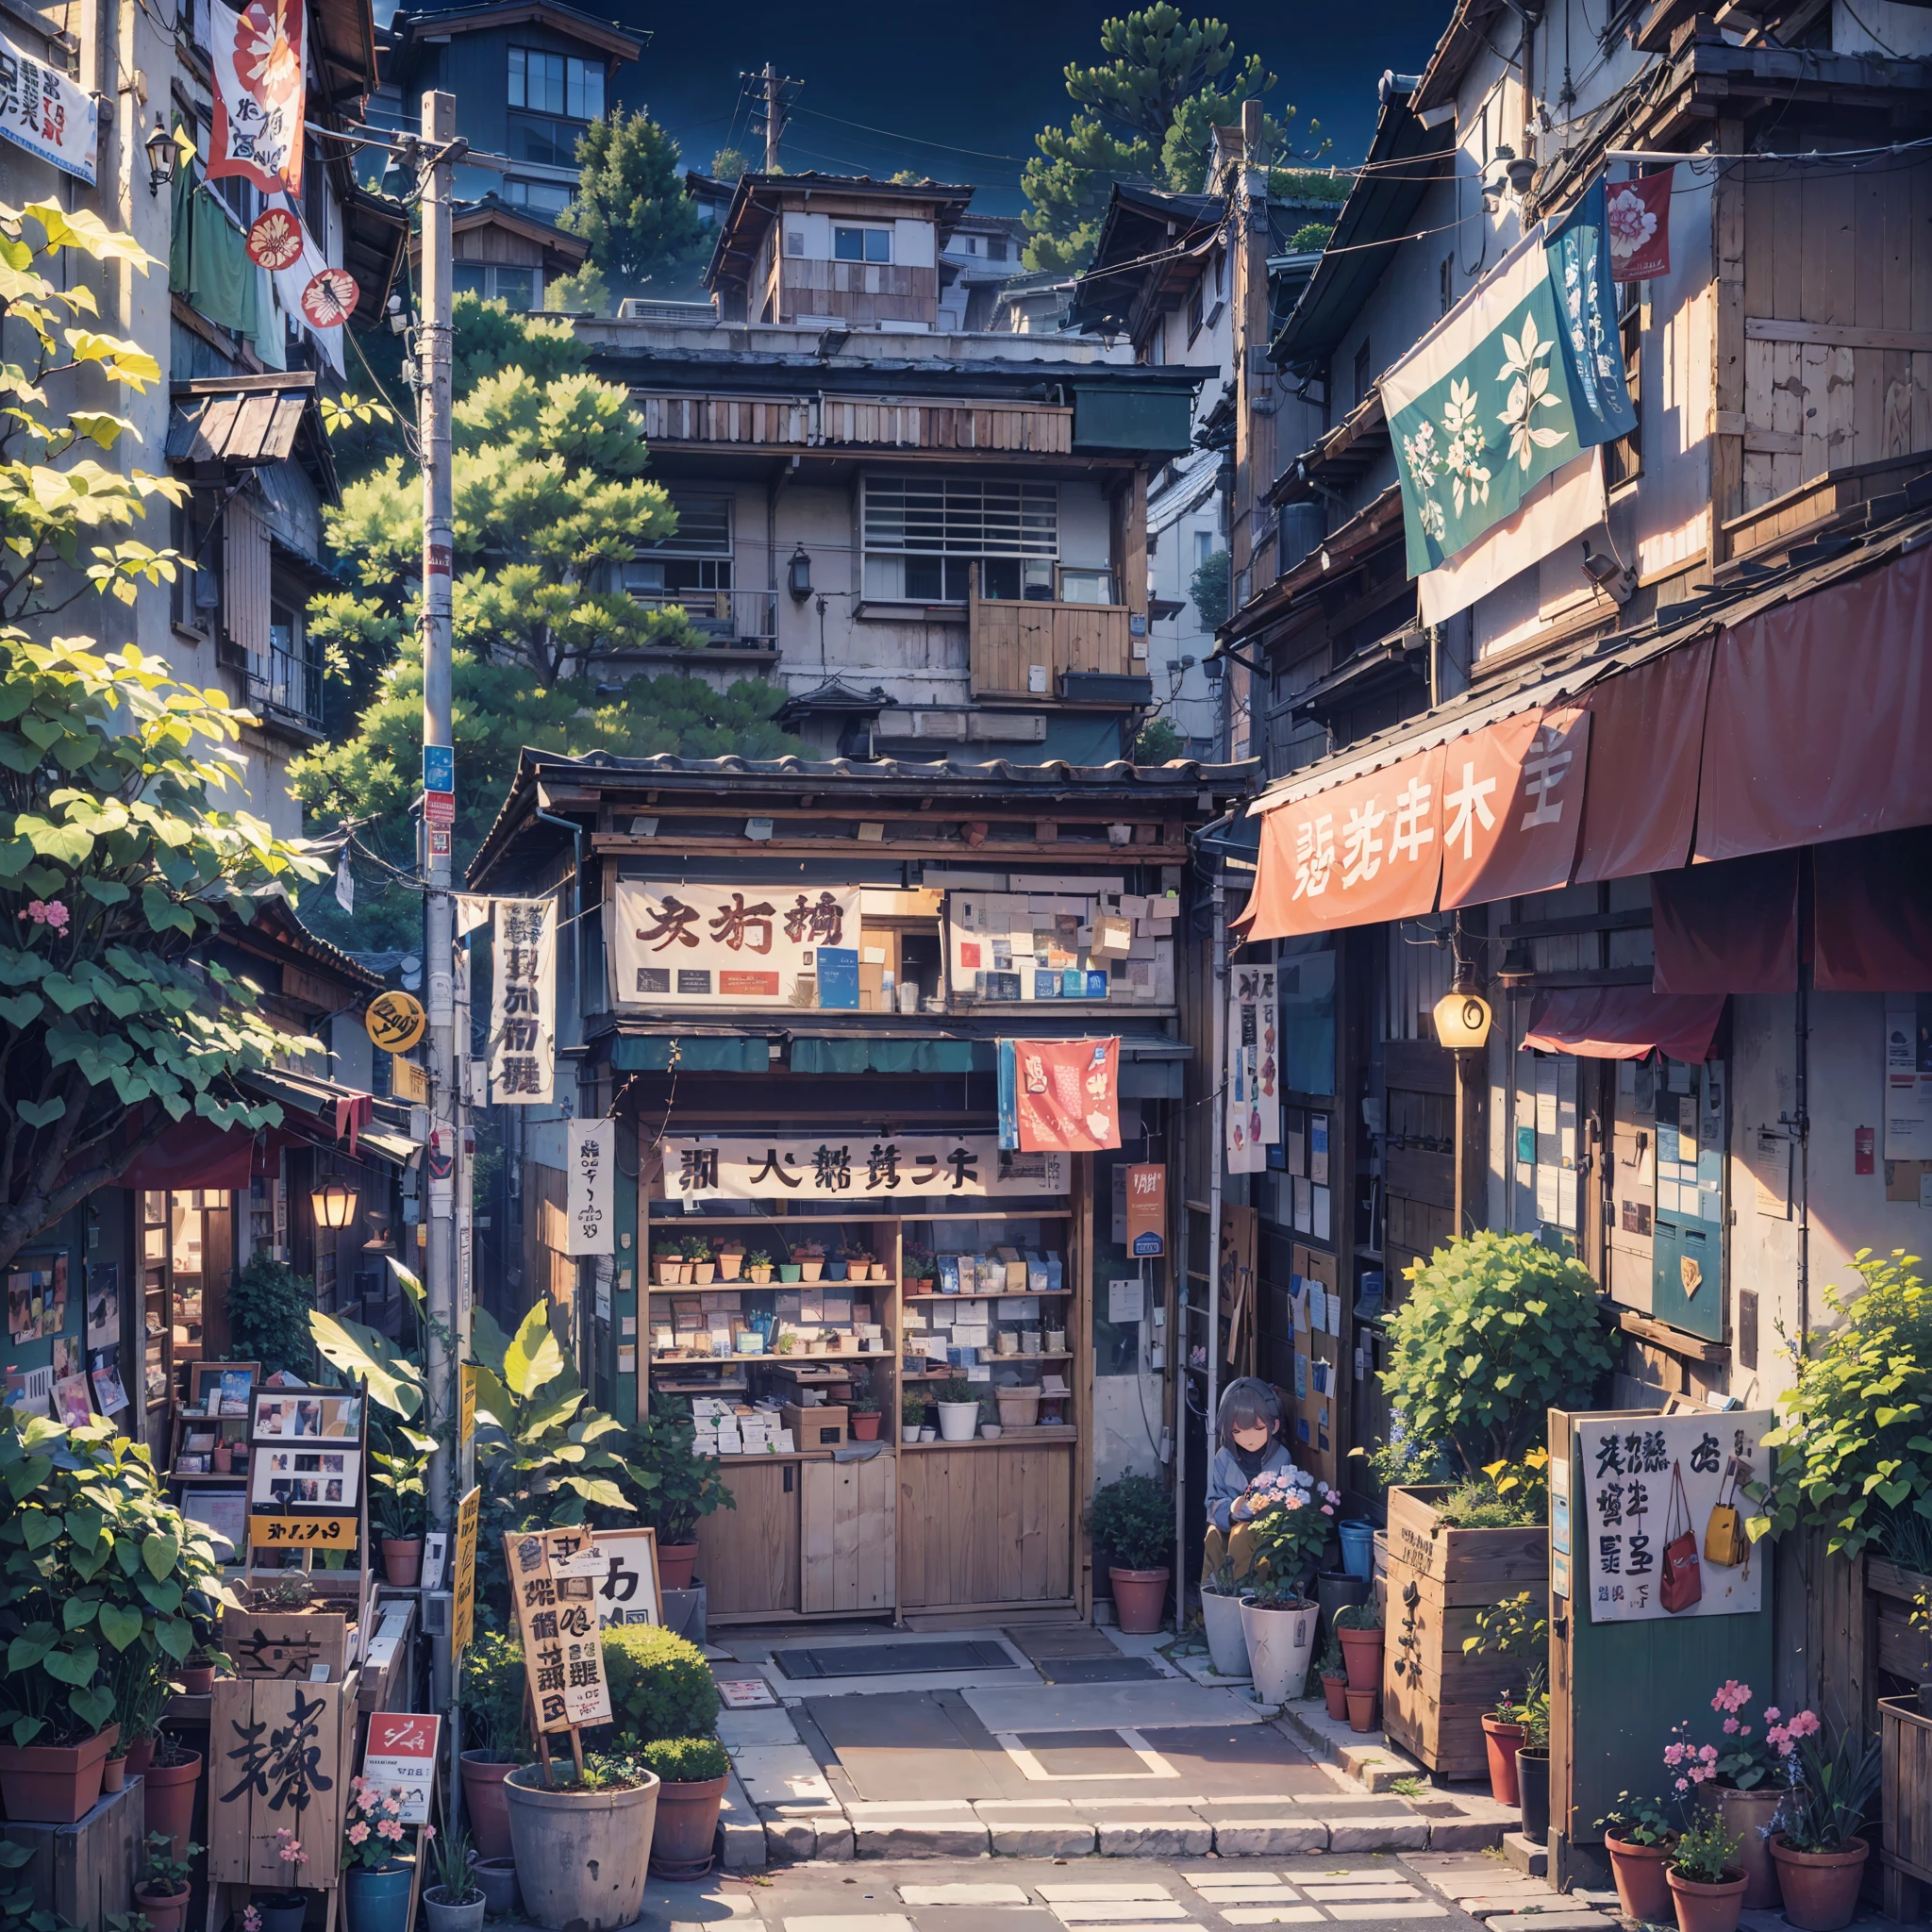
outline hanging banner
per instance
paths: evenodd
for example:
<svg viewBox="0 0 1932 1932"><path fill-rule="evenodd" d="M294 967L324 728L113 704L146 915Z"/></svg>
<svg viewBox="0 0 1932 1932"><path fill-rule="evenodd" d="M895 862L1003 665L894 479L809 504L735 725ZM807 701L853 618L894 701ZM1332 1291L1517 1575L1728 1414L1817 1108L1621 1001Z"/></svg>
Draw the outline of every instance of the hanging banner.
<svg viewBox="0 0 1932 1932"><path fill-rule="evenodd" d="M700 1140L672 1136L662 1141L663 1167L654 1191L659 1198L824 1201L891 1200L926 1196L1058 1195L1071 1191L1070 1163L1059 1154L1002 1151L994 1135L910 1129L896 1136L762 1136Z"/></svg>
<svg viewBox="0 0 1932 1932"><path fill-rule="evenodd" d="M1408 575L1414 578L1437 567L1514 512L1538 484L1582 451L1629 433L1637 421L1627 392L1611 275L1604 182L1599 179L1558 228L1544 225L1533 231L1419 344L1379 379L1403 489Z"/></svg>
<svg viewBox="0 0 1932 1932"><path fill-rule="evenodd" d="M1588 1524L1577 1571L1592 1624L1754 1613L1762 1606L1771 1545L1749 1543L1742 1522L1755 1507L1741 1490L1770 1474L1769 1452L1760 1444L1774 1417L1767 1410L1676 1416L1651 1415L1577 1420Z"/></svg>
<svg viewBox="0 0 1932 1932"><path fill-rule="evenodd" d="M619 1005L850 1007L858 1008L859 888L853 887L662 885L621 879L615 887L612 948L615 999Z"/></svg>
<svg viewBox="0 0 1932 1932"><path fill-rule="evenodd" d="M1260 1173L1267 1167L1267 1146L1280 1140L1278 1019L1275 969L1272 967L1232 966L1227 1017L1224 1113L1227 1172Z"/></svg>
<svg viewBox="0 0 1932 1932"><path fill-rule="evenodd" d="M489 1040L491 1099L497 1105L550 1104L553 1096L555 1049L555 975L556 908L553 900L499 900L494 903L492 1009Z"/></svg>
<svg viewBox="0 0 1932 1932"><path fill-rule="evenodd" d="M1158 1258L1166 1255L1166 1171L1163 1164L1135 1164L1125 1169L1125 1229L1127 1253L1135 1258Z"/></svg>
<svg viewBox="0 0 1932 1932"><path fill-rule="evenodd" d="M573 1257L602 1257L614 1253L614 1192L616 1122L608 1119L566 1122L567 1225L567 1255Z"/></svg>
<svg viewBox="0 0 1932 1932"><path fill-rule="evenodd" d="M1093 1152L1119 1147L1118 1095L1119 1039L1094 1040L1003 1040L998 1042L998 1089L1002 1146L1026 1152Z"/></svg>
<svg viewBox="0 0 1932 1932"><path fill-rule="evenodd" d="M34 58L9 40L0 36L0 137L89 185L95 184L98 109L94 98L65 73Z"/></svg>
<svg viewBox="0 0 1932 1932"><path fill-rule="evenodd" d="M214 91L211 145L205 175L210 181L233 175L248 180L268 194L284 188L299 198L302 190L304 113L306 102L307 25L305 0L254 0L239 14L221 0L208 0L207 13Z"/></svg>
<svg viewBox="0 0 1932 1932"><path fill-rule="evenodd" d="M1607 215L1612 279L1620 284L1670 275L1670 243L1669 220L1674 172L1674 164L1657 173L1608 187L1607 193Z"/></svg>
<svg viewBox="0 0 1932 1932"><path fill-rule="evenodd" d="M1580 708L1525 712L1451 741L1444 749L1441 908L1481 904L1564 886L1574 858L1586 767L1590 713Z"/></svg>

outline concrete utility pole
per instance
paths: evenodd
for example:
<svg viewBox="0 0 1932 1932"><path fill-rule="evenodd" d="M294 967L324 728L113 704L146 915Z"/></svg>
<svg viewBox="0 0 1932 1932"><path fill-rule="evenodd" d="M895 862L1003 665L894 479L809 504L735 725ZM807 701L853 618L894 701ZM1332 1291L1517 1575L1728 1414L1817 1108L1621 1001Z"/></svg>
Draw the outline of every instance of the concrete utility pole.
<svg viewBox="0 0 1932 1932"><path fill-rule="evenodd" d="M441 1432L454 1418L454 1357L460 1345L456 1290L456 1191L462 1165L458 1055L469 1043L455 1040L454 928L450 849L454 796L452 713L452 165L447 154L456 138L454 95L425 92L420 125L427 150L421 200L423 280L420 345L419 426L424 475L424 856L426 885L425 954L428 1016L431 1140L425 1156L427 1219L426 1264L428 1427ZM454 1524L453 1455L441 1445L430 1459L429 1527L448 1533Z"/></svg>
<svg viewBox="0 0 1932 1932"><path fill-rule="evenodd" d="M780 138L788 123L784 92L786 88L803 84L779 74L768 59L758 80L761 83L764 100L765 154L762 171L774 174L780 170Z"/></svg>

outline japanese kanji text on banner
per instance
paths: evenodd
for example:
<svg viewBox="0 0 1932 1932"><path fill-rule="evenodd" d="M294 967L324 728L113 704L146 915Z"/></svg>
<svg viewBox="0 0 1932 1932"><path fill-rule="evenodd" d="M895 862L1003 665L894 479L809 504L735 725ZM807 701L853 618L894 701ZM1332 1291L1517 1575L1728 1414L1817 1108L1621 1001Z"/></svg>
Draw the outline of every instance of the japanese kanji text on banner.
<svg viewBox="0 0 1932 1932"><path fill-rule="evenodd" d="M222 0L209 0L207 11L214 91L212 142L206 172L209 181L238 175L269 194L284 187L299 199L302 188L307 41L306 0L252 0L239 14Z"/></svg>
<svg viewBox="0 0 1932 1932"><path fill-rule="evenodd" d="M567 1186L567 1254L575 1257L611 1255L615 1245L613 1206L617 1123L611 1120L566 1123Z"/></svg>
<svg viewBox="0 0 1932 1932"><path fill-rule="evenodd" d="M610 1722L612 1711L602 1655L595 1591L609 1568L609 1558L597 1551L589 1528L505 1531L505 1552L530 1690L540 1732L552 1734Z"/></svg>
<svg viewBox="0 0 1932 1932"><path fill-rule="evenodd" d="M826 1005L819 980L847 964L856 981L861 905L858 887L659 885L622 879L615 887L612 939L615 1000L622 1005Z"/></svg>
<svg viewBox="0 0 1932 1932"><path fill-rule="evenodd" d="M969 1197L1064 1194L1070 1191L1070 1164L1060 1154L1001 1151L993 1135L957 1135L940 1131L910 1130L898 1136L762 1137L697 1140L668 1136L661 1144L663 1169L655 1191L662 1197L747 1200L876 1201L951 1195Z"/></svg>
<svg viewBox="0 0 1932 1932"><path fill-rule="evenodd" d="M95 99L61 69L46 65L6 38L0 36L0 137L91 185L95 181L97 137L97 107Z"/></svg>
<svg viewBox="0 0 1932 1932"><path fill-rule="evenodd" d="M492 1007L489 1042L491 1098L497 1105L548 1104L552 1099L555 1054L555 993L556 907L551 899L495 901Z"/></svg>
<svg viewBox="0 0 1932 1932"><path fill-rule="evenodd" d="M1231 1173L1259 1173L1267 1168L1267 1146L1280 1140L1278 1035L1279 1024L1275 970L1272 967L1238 966L1232 968L1226 1040L1227 1061L1225 1105L1227 1170Z"/></svg>

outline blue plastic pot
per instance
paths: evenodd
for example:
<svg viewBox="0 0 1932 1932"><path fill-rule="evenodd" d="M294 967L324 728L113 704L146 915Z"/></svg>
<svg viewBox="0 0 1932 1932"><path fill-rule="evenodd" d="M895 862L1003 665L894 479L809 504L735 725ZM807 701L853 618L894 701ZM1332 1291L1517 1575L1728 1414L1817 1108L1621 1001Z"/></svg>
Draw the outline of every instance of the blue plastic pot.
<svg viewBox="0 0 1932 1932"><path fill-rule="evenodd" d="M1366 1520L1348 1520L1341 1523L1338 1527L1344 1569L1352 1575L1366 1579L1373 1578L1374 1539L1374 1524Z"/></svg>
<svg viewBox="0 0 1932 1932"><path fill-rule="evenodd" d="M408 1932L410 1894L413 1867L410 1861L393 1860L382 1868L350 1866L343 1875L343 1890L347 1932Z"/></svg>

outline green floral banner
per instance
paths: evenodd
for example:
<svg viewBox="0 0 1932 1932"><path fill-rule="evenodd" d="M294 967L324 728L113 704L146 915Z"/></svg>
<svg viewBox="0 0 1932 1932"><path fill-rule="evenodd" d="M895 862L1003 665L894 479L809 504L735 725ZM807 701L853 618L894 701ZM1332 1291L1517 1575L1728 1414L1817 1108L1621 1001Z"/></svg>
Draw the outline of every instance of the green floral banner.
<svg viewBox="0 0 1932 1932"><path fill-rule="evenodd" d="M1533 231L1431 334L1380 380L1403 487L1408 575L1415 577L1441 565L1511 514L1541 479L1584 451L1634 429L1616 323L1602 182L1598 181L1561 225Z"/></svg>

